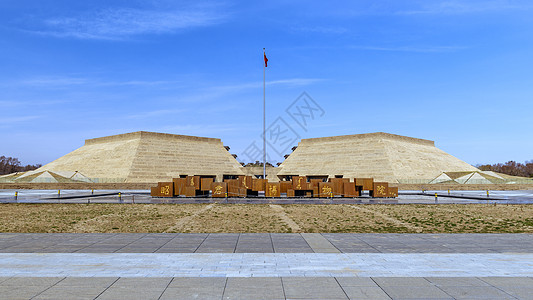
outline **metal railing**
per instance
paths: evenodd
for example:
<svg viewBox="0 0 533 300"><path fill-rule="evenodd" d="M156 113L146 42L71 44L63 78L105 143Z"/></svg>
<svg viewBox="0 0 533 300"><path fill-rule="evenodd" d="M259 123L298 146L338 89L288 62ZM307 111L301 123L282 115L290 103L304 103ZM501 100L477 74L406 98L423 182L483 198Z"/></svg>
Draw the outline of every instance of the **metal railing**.
<svg viewBox="0 0 533 300"><path fill-rule="evenodd" d="M467 184L465 185L472 184L533 184L533 178L529 179L530 178L509 179L505 179L492 182L486 179L469 179L467 183L460 183L455 181L451 181L433 182L435 178L431 179L411 179L401 178L397 179L398 183L403 184Z"/></svg>
<svg viewBox="0 0 533 300"><path fill-rule="evenodd" d="M18 178L0 178L0 183L125 183L127 178L90 178L88 177L83 180L70 179L68 178L62 179L62 178L58 180L54 178L34 178L30 180L24 180L24 178L16 179Z"/></svg>

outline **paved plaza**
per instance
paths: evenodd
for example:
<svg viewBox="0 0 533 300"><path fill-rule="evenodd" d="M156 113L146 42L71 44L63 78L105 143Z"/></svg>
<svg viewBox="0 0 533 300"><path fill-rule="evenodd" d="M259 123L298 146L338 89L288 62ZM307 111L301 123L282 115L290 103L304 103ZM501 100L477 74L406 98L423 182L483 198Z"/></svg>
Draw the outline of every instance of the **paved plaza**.
<svg viewBox="0 0 533 300"><path fill-rule="evenodd" d="M267 203L284 204L411 204L485 204L489 203L510 204L533 204L533 190L507 191L490 191L487 199L487 191L464 191L460 190L452 191L400 191L397 198L371 198L365 193L364 197L354 198L344 198L340 197L330 198L288 198L284 197L278 198L216 198L206 197L189 198L183 197L164 198L151 197L149 190L21 190L5 189L0 191L0 203L215 203L238 203L263 204ZM434 198L437 193L437 199Z"/></svg>
<svg viewBox="0 0 533 300"><path fill-rule="evenodd" d="M533 299L533 234L319 234L315 233L293 234L140 234L128 233L106 234L33 234L5 233L0 235L0 299Z"/></svg>
<svg viewBox="0 0 533 300"><path fill-rule="evenodd" d="M360 234L342 233L221 233L214 234L204 233L62 233L53 234L27 233L0 233L0 253L497 253L508 254L521 253L525 254L533 253L533 234L398 234L364 233Z"/></svg>

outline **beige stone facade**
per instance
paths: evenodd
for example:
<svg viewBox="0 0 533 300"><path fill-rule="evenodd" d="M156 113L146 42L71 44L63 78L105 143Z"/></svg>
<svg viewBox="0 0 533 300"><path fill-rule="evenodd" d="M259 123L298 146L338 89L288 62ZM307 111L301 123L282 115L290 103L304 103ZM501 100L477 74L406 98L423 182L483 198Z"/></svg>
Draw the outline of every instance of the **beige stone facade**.
<svg viewBox="0 0 533 300"><path fill-rule="evenodd" d="M138 131L136 132L86 140L85 145L38 169L12 179L12 181L56 180L62 183L63 177L72 181L79 181L103 183L145 183L164 181L184 175L194 175L215 176L217 181L222 181L224 175L262 175L262 167L243 167L227 150L220 139ZM446 181L442 173L459 172L472 173L480 170L437 148L432 141L379 132L375 133L303 139L293 153L278 167L267 167L267 179L273 182L290 175L335 177L341 175L346 178L358 178L370 177L378 181L412 184Z"/></svg>
<svg viewBox="0 0 533 300"><path fill-rule="evenodd" d="M323 176L334 177L338 175L351 178L360 177L371 177L378 181L382 181L398 183L410 183L410 181L430 181L444 172L478 171L478 169L459 159L435 147L434 141L414 138L379 132L375 133L305 139L300 142L295 150L280 166L278 176L296 175L305 176Z"/></svg>
<svg viewBox="0 0 533 300"><path fill-rule="evenodd" d="M35 171L76 171L98 182L155 182L166 180L183 175L209 175L214 176L221 181L224 175L244 175L241 166L225 148L220 138L219 139L139 131L136 132L86 140L85 145L78 149L42 167Z"/></svg>

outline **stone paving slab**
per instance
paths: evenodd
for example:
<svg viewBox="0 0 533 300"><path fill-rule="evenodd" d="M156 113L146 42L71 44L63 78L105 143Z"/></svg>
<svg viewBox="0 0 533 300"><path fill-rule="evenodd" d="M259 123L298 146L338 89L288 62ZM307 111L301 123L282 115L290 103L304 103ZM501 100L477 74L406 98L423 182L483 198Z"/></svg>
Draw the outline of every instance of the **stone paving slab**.
<svg viewBox="0 0 533 300"><path fill-rule="evenodd" d="M346 295L350 299L359 299L386 300L391 299L383 289L377 286L375 287L370 287L366 286L356 287L349 286L347 287L342 287L342 288Z"/></svg>
<svg viewBox="0 0 533 300"><path fill-rule="evenodd" d="M248 300L257 299L285 299L284 287L281 278L262 278L252 277L250 278L228 278L224 290L223 299L250 299Z"/></svg>
<svg viewBox="0 0 533 300"><path fill-rule="evenodd" d="M94 234L61 233L57 234L22 234L0 233L0 253L104 253L261 253L374 253L533 253L533 234L360 234L342 233L282 234L276 233L210 234L206 233L196 234L177 233L151 234L142 233Z"/></svg>
<svg viewBox="0 0 533 300"><path fill-rule="evenodd" d="M442 290L451 296L455 299L517 299L509 294L501 290L494 287L468 287L460 286L458 287L441 287Z"/></svg>
<svg viewBox="0 0 533 300"><path fill-rule="evenodd" d="M509 299L533 299L533 234L282 234L278 233L244 234L169 234L123 233L101 234L36 234L0 233L0 278L0 299L255 299L325 298L330 299Z"/></svg>
<svg viewBox="0 0 533 300"><path fill-rule="evenodd" d="M340 253L340 251L328 240L322 235L319 233L301 233L302 236L313 250L318 253Z"/></svg>
<svg viewBox="0 0 533 300"><path fill-rule="evenodd" d="M480 286L479 282L490 281L491 277L463 278L464 282L457 281L458 285L453 285L451 281L444 285L433 284L435 278L429 277L396 278L389 280L380 277L364 278L321 277L303 278L288 277L276 278L208 278L158 278L161 282L151 286L152 279L145 281L141 278L129 278L125 281L118 277L106 279L87 277L77 279L81 280L67 282L68 278L54 278L48 281L41 278L21 278L16 285L0 285L0 300L25 299L67 299L71 300L84 299L222 299L532 299L533 285L525 286L492 285ZM511 281L524 279L533 282L532 278L507 278ZM82 286L77 286L81 281L85 282ZM406 282L414 284L410 286Z"/></svg>
<svg viewBox="0 0 533 300"><path fill-rule="evenodd" d="M358 253L229 253L114 253L110 254L82 253L0 253L0 276L37 277L63 276L68 277L252 277L418 277L488 277L492 276L511 277L533 277L533 254L430 254ZM400 283L388 283L389 279L382 284L398 286L411 286L417 284L405 279ZM10 284L8 280L1 285Z"/></svg>
<svg viewBox="0 0 533 300"><path fill-rule="evenodd" d="M336 280L332 277L312 278L298 278L291 277L282 279L286 297L290 299L298 299L296 298L305 299L348 299L348 298Z"/></svg>

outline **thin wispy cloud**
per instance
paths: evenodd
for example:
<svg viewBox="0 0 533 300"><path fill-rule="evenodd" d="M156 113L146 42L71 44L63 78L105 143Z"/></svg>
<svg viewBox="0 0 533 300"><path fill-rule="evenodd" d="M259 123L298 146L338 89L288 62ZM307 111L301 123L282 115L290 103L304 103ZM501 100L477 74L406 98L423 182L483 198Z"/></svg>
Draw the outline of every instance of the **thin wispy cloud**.
<svg viewBox="0 0 533 300"><path fill-rule="evenodd" d="M60 88L64 87L81 86L83 85L90 86L157 86L181 84L181 81L163 80L135 80L115 81L111 81L98 78L71 77L67 76L52 76L38 77L8 83L10 86L14 85L32 87L41 87Z"/></svg>
<svg viewBox="0 0 533 300"><path fill-rule="evenodd" d="M422 5L418 8L415 8L411 10L401 10L396 12L397 14L404 15L443 14L464 14L486 12L490 12L492 11L499 12L507 10L514 10L518 9L523 10L533 8L533 4L529 1L517 1L501 0L485 1L487 0L479 1L451 1L424 1Z"/></svg>
<svg viewBox="0 0 533 300"><path fill-rule="evenodd" d="M36 77L38 78L33 78L16 82L16 84L24 86L45 87L53 87L70 86L86 84L90 81L86 78L70 77Z"/></svg>
<svg viewBox="0 0 533 300"><path fill-rule="evenodd" d="M392 46L388 47L374 46L351 46L350 48L358 50L379 51L402 52L408 52L431 53L437 53L454 52L462 50L468 49L468 47L460 46L426 46L428 47L420 46Z"/></svg>
<svg viewBox="0 0 533 300"><path fill-rule="evenodd" d="M156 110L144 112L137 114L126 115L124 119L145 119L157 117L172 114L176 114L181 113L187 111L184 109L164 109L162 110Z"/></svg>
<svg viewBox="0 0 533 300"><path fill-rule="evenodd" d="M261 90L264 82L258 81L256 82L249 82L240 84L226 85L209 85L201 87L187 88L188 94L187 96L180 95L179 97L172 96L167 99L160 99L160 101L174 102L176 101L183 104L187 103L192 104L209 103L223 99L229 95L236 94L253 90ZM327 79L311 78L292 78L288 79L285 79L269 81L265 81L267 86L291 87L299 87L311 85L320 82L324 81ZM232 107L225 104L223 109L229 109ZM216 111L220 111L219 107ZM203 110L208 109L204 107Z"/></svg>
<svg viewBox="0 0 533 300"><path fill-rule="evenodd" d="M40 118L40 116L34 115L29 115L31 116L27 116L7 117L0 117L0 125L13 125L25 122L32 121L36 119Z"/></svg>
<svg viewBox="0 0 533 300"><path fill-rule="evenodd" d="M33 107L38 106L50 106L67 103L69 101L63 100L43 100L39 99L37 102L35 99L26 100L28 99L24 100L6 100L0 101L0 109L2 108L13 107L20 107L29 106Z"/></svg>
<svg viewBox="0 0 533 300"><path fill-rule="evenodd" d="M118 40L125 39L138 35L151 34L167 34L176 32L187 29L212 25L219 23L227 18L227 14L223 12L216 6L204 6L196 8L185 8L177 10L164 11L162 10L149 10L130 8L118 8L101 10L71 17L57 17L44 20L44 29L38 30L32 30L32 32L59 37L68 37L80 39Z"/></svg>
<svg viewBox="0 0 533 300"><path fill-rule="evenodd" d="M351 5L330 10L322 10L318 13L322 16L325 14L341 18L350 17L389 15L453 15L483 13L528 10L533 9L533 3L529 0L413 0L409 1L387 0L376 1L370 0L363 0L359 1L351 1Z"/></svg>
<svg viewBox="0 0 533 300"><path fill-rule="evenodd" d="M179 134L199 136L212 137L217 137L217 134L238 131L242 131L242 127L233 125L221 124L202 125L194 124L189 124L185 125L178 125L164 126L156 129L160 132L167 132L171 133L174 132Z"/></svg>
<svg viewBox="0 0 533 300"><path fill-rule="evenodd" d="M5 100L1 100L0 103L0 109L5 109L9 107L9 108L19 106L21 105L21 101Z"/></svg>
<svg viewBox="0 0 533 300"><path fill-rule="evenodd" d="M180 81L169 81L163 80L149 81L135 80L131 80L133 81L113 82L100 82L99 85L121 86L153 86L168 85L172 85L180 83L183 83Z"/></svg>
<svg viewBox="0 0 533 300"><path fill-rule="evenodd" d="M304 86L320 82L325 80L326 79L312 78L293 78L291 79L284 79L280 80L268 81L267 80L266 85L277 85L296 86Z"/></svg>
<svg viewBox="0 0 533 300"><path fill-rule="evenodd" d="M342 34L348 32L347 28L339 26L296 26L291 28L291 31L296 32L307 32L311 33L330 34Z"/></svg>
<svg viewBox="0 0 533 300"><path fill-rule="evenodd" d="M285 79L269 81L265 83L268 86L285 86L290 87L305 86L320 82L326 79L312 78L291 78L289 79ZM229 85L213 87L212 89L228 92L236 92L245 90L250 89L257 89L262 87L263 82L249 82L251 83L246 83L234 85Z"/></svg>

